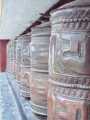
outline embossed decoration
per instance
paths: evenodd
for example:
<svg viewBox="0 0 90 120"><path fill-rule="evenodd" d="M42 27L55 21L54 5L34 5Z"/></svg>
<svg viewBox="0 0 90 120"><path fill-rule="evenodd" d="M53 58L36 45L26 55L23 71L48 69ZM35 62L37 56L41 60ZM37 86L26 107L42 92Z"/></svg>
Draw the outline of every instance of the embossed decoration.
<svg viewBox="0 0 90 120"><path fill-rule="evenodd" d="M50 77L49 81L50 85L49 89L48 98L49 104L48 102L49 115L48 120L56 120L60 119L67 120L88 120L88 114L87 109L90 109L89 102L90 104L90 0L77 0L75 1L67 4L59 8L55 11L51 13L51 21L52 25L51 36L50 44L49 61L50 65L49 66L49 71ZM65 110L63 114L63 116L61 110L64 110L62 106L61 107L61 103L66 106L67 110L71 113L70 115L65 113ZM58 106L59 107L55 106L59 102ZM50 99L51 101L53 103L50 103ZM51 117L50 114L53 113ZM59 98L58 100L56 99Z"/></svg>

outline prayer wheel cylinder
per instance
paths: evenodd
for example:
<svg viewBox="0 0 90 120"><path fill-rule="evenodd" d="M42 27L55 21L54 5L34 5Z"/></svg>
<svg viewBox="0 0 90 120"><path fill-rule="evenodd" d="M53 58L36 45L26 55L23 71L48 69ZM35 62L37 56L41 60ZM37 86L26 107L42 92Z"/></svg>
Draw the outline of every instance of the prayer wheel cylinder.
<svg viewBox="0 0 90 120"><path fill-rule="evenodd" d="M55 11L51 13L51 22L52 26L50 43L49 66L49 72L50 76L49 80L48 101L48 120L89 120L90 118L90 0L77 0L75 1L67 4L59 8Z"/></svg>
<svg viewBox="0 0 90 120"><path fill-rule="evenodd" d="M45 115L46 117L47 113L47 90L48 74L48 60L49 50L50 34L50 23L48 22L44 23L41 23L43 24L37 26L32 29L31 36L31 65L32 79L30 88L31 90L31 103L32 111L37 114L40 115Z"/></svg>
<svg viewBox="0 0 90 120"><path fill-rule="evenodd" d="M31 73L31 69L30 71L31 67L31 63L30 52L30 43L31 39L30 41L31 37L30 39L30 34L27 34L22 36L22 40L21 55L21 62L20 66L21 64L20 78L20 87L21 95L27 99L30 99L30 87Z"/></svg>
<svg viewBox="0 0 90 120"><path fill-rule="evenodd" d="M21 64L21 53L22 41L20 37L16 40L16 79L18 84L20 84L20 78Z"/></svg>

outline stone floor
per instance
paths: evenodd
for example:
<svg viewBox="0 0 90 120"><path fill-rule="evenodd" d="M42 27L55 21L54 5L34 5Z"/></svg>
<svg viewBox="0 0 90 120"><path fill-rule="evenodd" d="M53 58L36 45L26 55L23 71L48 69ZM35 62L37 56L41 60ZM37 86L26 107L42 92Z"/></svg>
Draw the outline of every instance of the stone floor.
<svg viewBox="0 0 90 120"><path fill-rule="evenodd" d="M22 97L21 96L20 94L18 85L15 79L14 78L14 77L7 73L0 73L0 120L46 120L46 117L42 116L43 117L39 116L38 116L32 113L31 108L30 101L27 100Z"/></svg>
<svg viewBox="0 0 90 120"><path fill-rule="evenodd" d="M23 120L23 118L21 114L20 110L17 104L17 100L13 94L13 92L8 82L6 73L0 73L0 120Z"/></svg>

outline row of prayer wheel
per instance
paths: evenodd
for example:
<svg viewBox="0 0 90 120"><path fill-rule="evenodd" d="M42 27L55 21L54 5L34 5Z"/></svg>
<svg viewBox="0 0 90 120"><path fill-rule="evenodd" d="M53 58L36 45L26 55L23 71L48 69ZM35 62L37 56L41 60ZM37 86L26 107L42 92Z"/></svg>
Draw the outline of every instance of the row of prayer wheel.
<svg viewBox="0 0 90 120"><path fill-rule="evenodd" d="M51 16L50 23L43 23L40 25L38 25L31 30L31 37L30 39L31 43L29 44L30 50L30 72L29 72L31 76L29 80L30 90L31 103L31 107L33 112L40 115L44 115L48 116L48 120L90 120L90 0L76 0L76 1L66 4L60 7L51 13ZM23 68L20 69L24 70ZM25 71L27 71L26 68Z"/></svg>

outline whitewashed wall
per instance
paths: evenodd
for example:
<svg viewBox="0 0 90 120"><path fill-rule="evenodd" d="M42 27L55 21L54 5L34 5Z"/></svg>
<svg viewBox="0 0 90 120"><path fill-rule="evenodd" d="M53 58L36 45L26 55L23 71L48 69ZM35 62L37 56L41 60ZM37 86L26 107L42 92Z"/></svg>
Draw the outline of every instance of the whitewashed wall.
<svg viewBox="0 0 90 120"><path fill-rule="evenodd" d="M43 13L54 4L60 0L3 0L3 10L2 17L0 19L0 38L8 38L13 39L22 32L34 21L38 18L40 17L40 13Z"/></svg>

